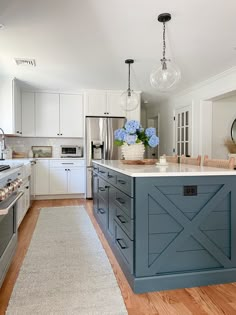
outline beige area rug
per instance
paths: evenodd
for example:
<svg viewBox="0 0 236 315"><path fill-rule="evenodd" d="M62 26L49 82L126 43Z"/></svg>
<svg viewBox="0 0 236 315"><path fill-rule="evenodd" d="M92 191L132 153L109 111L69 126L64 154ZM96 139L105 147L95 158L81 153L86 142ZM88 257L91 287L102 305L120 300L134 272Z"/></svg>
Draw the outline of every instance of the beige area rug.
<svg viewBox="0 0 236 315"><path fill-rule="evenodd" d="M40 213L30 246L22 266L12 294L6 314L11 315L33 315L37 314L48 315L56 314L59 315L75 314L84 315L120 315L127 314L126 308L119 288L111 266L94 228L86 211L82 206L69 207L43 208Z"/></svg>

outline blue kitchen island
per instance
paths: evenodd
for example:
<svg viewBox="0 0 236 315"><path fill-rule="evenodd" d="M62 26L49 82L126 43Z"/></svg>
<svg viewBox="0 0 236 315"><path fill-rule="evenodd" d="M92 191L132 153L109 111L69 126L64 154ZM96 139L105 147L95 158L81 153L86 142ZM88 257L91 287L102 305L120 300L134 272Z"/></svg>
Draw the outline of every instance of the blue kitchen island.
<svg viewBox="0 0 236 315"><path fill-rule="evenodd" d="M130 285L135 293L199 286L231 282L236 281L236 171L209 167L203 167L171 163L167 166L133 165L126 165L119 161L93 161L93 183L94 215L103 231Z"/></svg>

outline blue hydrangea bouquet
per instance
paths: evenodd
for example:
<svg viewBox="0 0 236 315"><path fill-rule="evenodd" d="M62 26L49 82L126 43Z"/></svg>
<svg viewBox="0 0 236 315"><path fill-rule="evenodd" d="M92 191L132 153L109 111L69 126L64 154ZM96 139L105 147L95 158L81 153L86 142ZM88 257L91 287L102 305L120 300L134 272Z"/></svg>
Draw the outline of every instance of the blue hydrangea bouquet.
<svg viewBox="0 0 236 315"><path fill-rule="evenodd" d="M159 137L156 136L156 128L149 127L149 128L144 129L138 121L134 120L130 120L125 123L125 124L123 128L118 129L114 131L115 144L119 146L126 145L131 145L141 143L146 147L149 146L153 148L157 146L159 143Z"/></svg>

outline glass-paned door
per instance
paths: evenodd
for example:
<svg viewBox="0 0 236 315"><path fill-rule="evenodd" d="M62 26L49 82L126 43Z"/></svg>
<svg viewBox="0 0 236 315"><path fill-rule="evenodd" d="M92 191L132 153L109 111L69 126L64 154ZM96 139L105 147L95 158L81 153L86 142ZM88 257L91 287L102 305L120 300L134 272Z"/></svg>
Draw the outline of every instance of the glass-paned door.
<svg viewBox="0 0 236 315"><path fill-rule="evenodd" d="M176 144L175 146L177 155L179 156L183 155L187 156L191 156L191 106L187 106L187 107L180 108L176 110L175 118L176 126Z"/></svg>

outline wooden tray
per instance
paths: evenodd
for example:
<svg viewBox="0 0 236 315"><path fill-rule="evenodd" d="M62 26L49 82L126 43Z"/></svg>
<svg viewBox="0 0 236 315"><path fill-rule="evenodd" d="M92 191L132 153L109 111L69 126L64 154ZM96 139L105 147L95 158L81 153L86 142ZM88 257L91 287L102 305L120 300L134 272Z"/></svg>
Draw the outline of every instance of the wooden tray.
<svg viewBox="0 0 236 315"><path fill-rule="evenodd" d="M122 160L120 161L124 164L135 165L154 165L157 161L157 159L145 159L141 160Z"/></svg>

